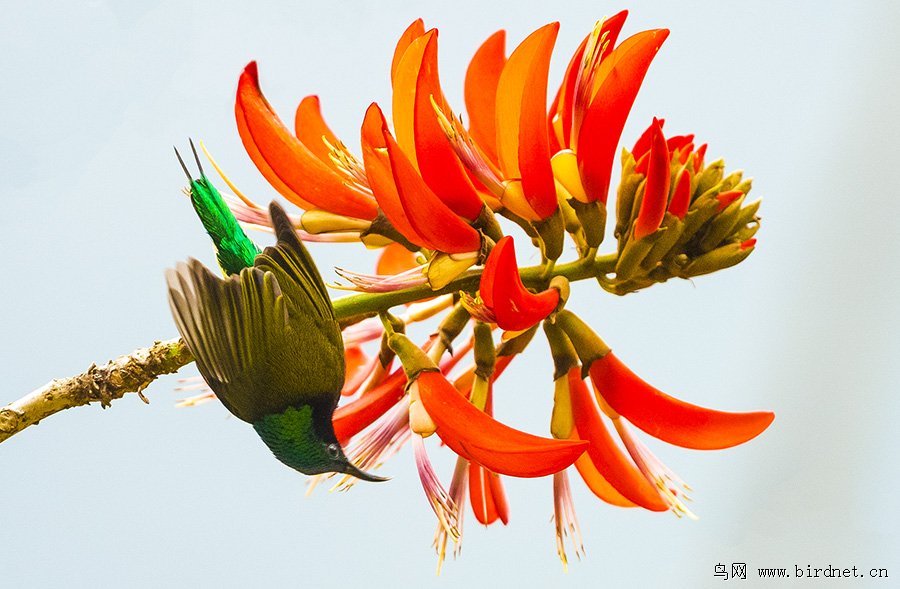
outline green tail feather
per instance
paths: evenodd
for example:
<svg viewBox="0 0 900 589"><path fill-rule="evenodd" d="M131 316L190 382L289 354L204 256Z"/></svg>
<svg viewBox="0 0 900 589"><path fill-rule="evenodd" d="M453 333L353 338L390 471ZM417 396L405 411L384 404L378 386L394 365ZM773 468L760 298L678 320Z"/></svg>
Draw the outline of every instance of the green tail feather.
<svg viewBox="0 0 900 589"><path fill-rule="evenodd" d="M200 172L200 179L193 179L176 149L176 155L190 181L190 196L192 204L206 231L211 238L216 249L217 259L221 268L226 275L239 274L242 269L253 266L256 255L260 253L260 249L249 239L228 207L221 195L204 174L192 142L191 146Z"/></svg>

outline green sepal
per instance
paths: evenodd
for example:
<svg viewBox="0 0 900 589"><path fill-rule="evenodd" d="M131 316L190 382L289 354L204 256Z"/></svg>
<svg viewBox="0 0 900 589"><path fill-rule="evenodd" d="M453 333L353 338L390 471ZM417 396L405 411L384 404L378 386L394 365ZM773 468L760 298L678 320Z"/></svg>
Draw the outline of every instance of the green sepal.
<svg viewBox="0 0 900 589"><path fill-rule="evenodd" d="M713 250L725 240L737 226L740 215L744 197L742 195L719 213L706 225L706 229L699 242L698 246L700 252L707 252Z"/></svg>
<svg viewBox="0 0 900 589"><path fill-rule="evenodd" d="M725 162L721 158L705 167L697 179L697 183L692 192L693 200L706 192L721 182L724 175Z"/></svg>
<svg viewBox="0 0 900 589"><path fill-rule="evenodd" d="M607 210L605 204L599 201L595 201L588 203L583 203L573 198L568 201L569 205L573 208L583 230L587 247L595 250L602 242L606 228Z"/></svg>
<svg viewBox="0 0 900 589"><path fill-rule="evenodd" d="M666 212L661 227L666 230L653 245L650 251L641 263L641 268L646 271L651 271L672 249L679 239L684 228L684 223L673 214Z"/></svg>
<svg viewBox="0 0 900 589"><path fill-rule="evenodd" d="M552 215L541 221L536 221L531 223L541 238L541 249L543 257L548 260L554 261L558 259L562 253L565 233L563 217L558 208Z"/></svg>
<svg viewBox="0 0 900 589"><path fill-rule="evenodd" d="M494 345L491 326L481 321L475 323L474 332L474 347L475 375L487 380L493 375L496 359L496 350Z"/></svg>
<svg viewBox="0 0 900 589"><path fill-rule="evenodd" d="M700 256L687 265L682 270L682 277L686 278L696 276L707 274L736 265L748 257L753 250L753 247L743 248L740 243L729 243L704 254Z"/></svg>
<svg viewBox="0 0 900 589"><path fill-rule="evenodd" d="M545 320L542 325L549 345L555 368L553 379L556 380L567 375L568 371L579 364L578 355L572 343L560 327Z"/></svg>
<svg viewBox="0 0 900 589"><path fill-rule="evenodd" d="M560 327L571 342L582 364L582 377L586 376L593 362L606 356L611 350L607 344L583 321L570 311L564 310L557 315L556 325Z"/></svg>

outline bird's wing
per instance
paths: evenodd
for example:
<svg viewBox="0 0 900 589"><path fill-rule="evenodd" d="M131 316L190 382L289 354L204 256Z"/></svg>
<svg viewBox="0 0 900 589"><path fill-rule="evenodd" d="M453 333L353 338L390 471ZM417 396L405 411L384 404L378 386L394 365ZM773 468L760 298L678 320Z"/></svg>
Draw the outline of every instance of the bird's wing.
<svg viewBox="0 0 900 589"><path fill-rule="evenodd" d="M280 230L278 244L258 257L256 267L243 269L240 274L222 280L194 259L168 272L169 300L177 327L194 355L200 372L225 406L240 419L253 423L266 415L283 412L287 407L308 404L334 407L344 376L343 350L339 328L334 320L330 302L311 259L291 227L289 239L283 240ZM327 311L321 307L327 302Z"/></svg>

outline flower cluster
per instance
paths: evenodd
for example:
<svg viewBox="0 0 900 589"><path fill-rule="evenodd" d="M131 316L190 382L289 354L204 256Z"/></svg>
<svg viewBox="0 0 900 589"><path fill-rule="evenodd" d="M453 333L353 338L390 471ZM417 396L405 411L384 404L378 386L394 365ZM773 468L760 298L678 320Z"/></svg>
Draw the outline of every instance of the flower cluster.
<svg viewBox="0 0 900 589"><path fill-rule="evenodd" d="M423 489L439 523L434 542L442 562L449 542L459 546L466 495L480 524L507 523L510 511L501 477L552 477L558 555L566 563L565 537L582 550L566 469L572 466L590 490L606 503L689 515L685 485L643 445L633 428L671 444L694 449L722 449L746 442L766 429L774 417L770 412L728 413L691 405L658 391L635 375L584 322L568 309L569 280L596 279L607 292L625 294L674 277L689 278L734 265L753 252L758 204L744 204L751 183L738 173L725 175L722 161L705 165L706 144L695 148L693 135L663 136L663 121L655 119L631 150L622 150L622 179L616 195L615 252L598 255L606 231L607 201L624 125L649 66L669 33L663 29L643 31L618 42L627 12L600 21L575 51L553 100L547 101L550 60L560 25L553 23L534 31L507 56L503 30L489 37L475 54L466 73L464 93L468 124L454 114L442 91L438 71L438 33L417 19L401 35L391 63L391 125L378 103L368 106L361 127L358 157L326 125L316 96L305 97L297 108L294 130L287 129L262 94L255 62L240 75L235 108L238 131L251 160L276 191L305 211L295 221L304 239L359 242L384 249L375 274L337 270L358 295L334 302L344 328L347 374L343 399L332 420L338 439L360 469L378 468L410 439ZM492 399L498 378L539 332L548 339L554 362L553 409L548 436L532 435L504 424L493 415ZM445 487L429 461L424 439L434 434L458 457L449 487ZM246 225L266 225L266 214L222 176L238 197L228 200L233 213ZM514 233L540 250L541 264L520 270L515 257ZM435 333L419 345L405 335L406 326L442 315ZM566 250L567 234L578 256L573 261L556 263ZM355 480L344 475L336 485L347 488Z"/></svg>

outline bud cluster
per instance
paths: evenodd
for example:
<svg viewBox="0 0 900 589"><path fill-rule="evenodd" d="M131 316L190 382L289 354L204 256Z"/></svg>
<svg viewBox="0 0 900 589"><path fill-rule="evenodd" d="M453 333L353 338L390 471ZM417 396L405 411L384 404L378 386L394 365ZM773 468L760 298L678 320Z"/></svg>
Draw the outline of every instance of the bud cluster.
<svg viewBox="0 0 900 589"><path fill-rule="evenodd" d="M632 150L622 149L622 178L618 191L615 235L618 241L618 257L614 274L602 278L601 283L606 289L617 294L626 294L675 277L688 279L732 266L744 260L753 250L760 219L757 214L761 201L746 202L753 181L738 170L726 175L724 162L720 159L708 165L704 162L705 144L694 150L693 135L674 136L665 141L661 131L662 121L654 121ZM657 220L650 218L655 207Z"/></svg>

